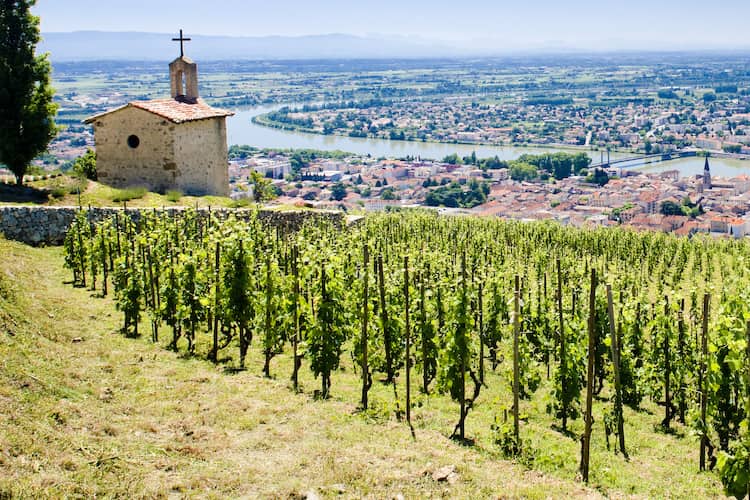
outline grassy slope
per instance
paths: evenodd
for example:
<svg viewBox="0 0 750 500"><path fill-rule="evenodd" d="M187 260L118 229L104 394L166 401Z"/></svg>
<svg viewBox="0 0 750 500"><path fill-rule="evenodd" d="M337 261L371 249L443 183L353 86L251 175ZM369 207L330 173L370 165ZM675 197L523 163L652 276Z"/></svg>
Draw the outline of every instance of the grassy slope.
<svg viewBox="0 0 750 500"><path fill-rule="evenodd" d="M51 196L42 204L54 206L78 206L79 200L77 186L82 186L80 201L82 206L104 207L109 206L122 206L122 202L114 202L113 198L122 191L94 181L84 181L81 185L77 179L63 175L57 178L28 182L24 186L36 190L28 200L14 196L13 187L0 185L0 202L32 204L40 202L37 198L46 198L48 193L57 188L63 190L68 193L58 199ZM142 198L134 199L126 203L128 207L170 207L174 206L227 207L232 206L232 201L229 197L209 196L196 197L192 196L181 196L177 202L170 201L167 196L151 192L147 192Z"/></svg>
<svg viewBox="0 0 750 500"><path fill-rule="evenodd" d="M124 203L113 201L116 196L122 194L122 190L116 189L94 181L81 180L63 175L58 177L26 183L24 189L19 191L14 185L0 183L0 205L32 205L55 206L76 206L89 207L122 207ZM192 196L184 195L172 202L167 195L153 192L145 192L144 196L126 202L127 207L134 208L206 207L219 208L250 208L256 206L250 199L244 199L235 201L228 197L212 196ZM284 205L274 203L262 206L266 210L306 210L307 208L294 205ZM56 189L62 190L65 194L59 198L49 195ZM77 188L81 187L81 195L79 200Z"/></svg>
<svg viewBox="0 0 750 500"><path fill-rule="evenodd" d="M42 497L93 496L291 497L316 488L320 495L336 496L341 484L347 496L392 497L400 493L407 497L442 496L470 498L500 496L542 498L553 496L667 496L706 498L722 493L713 474L696 475L697 441L652 432L660 416L628 411L626 431L632 460L628 463L605 449L601 416L602 402L597 403L592 458L592 490L573 481L577 470L579 443L551 429L552 420L544 413L545 398L539 395L521 407L530 417L521 430L536 451L534 471L501 459L493 446L489 427L501 407L511 406L506 382L491 374L478 407L467 420L467 433L477 440L475 447L460 446L447 438L457 416L457 406L445 397L417 397L413 416L417 439L413 441L405 425L395 420L392 390L376 383L371 396L373 410L363 415L355 412L359 389L348 353L343 371L333 375L333 400L316 402L310 395L318 386L304 363L302 373L303 394L295 395L288 388L289 358L283 355L271 363L276 380L259 377L263 361L256 348L247 362L251 371L230 375L200 359L186 359L143 340L128 340L115 333L121 319L109 299L92 298L92 292L64 285L68 275L62 268L61 249L34 249L0 240L0 254L4 255L0 290L13 289L13 293L0 292L0 405L6 418L0 419L0 496ZM454 463L461 479L454 485L434 482L428 473ZM570 426L579 435L583 424L578 420Z"/></svg>

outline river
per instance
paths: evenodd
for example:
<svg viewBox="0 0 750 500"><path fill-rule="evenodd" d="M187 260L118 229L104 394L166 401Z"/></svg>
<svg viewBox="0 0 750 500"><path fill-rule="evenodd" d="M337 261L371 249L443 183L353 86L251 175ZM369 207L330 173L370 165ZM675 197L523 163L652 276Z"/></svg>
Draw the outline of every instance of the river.
<svg viewBox="0 0 750 500"><path fill-rule="evenodd" d="M454 153L467 157L474 151L480 158L497 156L502 160L513 160L524 154L533 154L554 152L561 150L548 148L476 145L392 140L325 135L283 130L259 125L252 122L252 118L279 108L279 104L271 106L260 106L238 111L228 119L228 144L240 144L263 148L338 150L376 157L395 158L409 156L434 159L441 159ZM679 170L682 176L696 175L703 172L704 158L685 158L667 162L657 162L633 170L647 172L657 172L667 170ZM713 158L710 161L712 175L730 177L744 174L750 175L750 161ZM597 151L585 151L598 163L602 154ZM615 159L634 155L619 153L612 153L610 158Z"/></svg>

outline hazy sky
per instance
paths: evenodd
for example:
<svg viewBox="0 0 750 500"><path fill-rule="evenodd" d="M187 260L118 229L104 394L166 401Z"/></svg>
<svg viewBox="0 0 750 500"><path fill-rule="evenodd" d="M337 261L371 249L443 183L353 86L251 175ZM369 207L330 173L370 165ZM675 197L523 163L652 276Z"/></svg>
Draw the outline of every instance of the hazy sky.
<svg viewBox="0 0 750 500"><path fill-rule="evenodd" d="M431 40L452 40L463 46L484 47L500 43L510 48L564 47L597 49L690 48L750 48L750 0L723 0L711 2L692 0L517 0L513 2L502 0L297 0L127 0L39 0L35 12L42 17L42 31L74 31L83 30L173 32L183 27L190 34L251 36L344 33L359 35L376 34L418 37Z"/></svg>

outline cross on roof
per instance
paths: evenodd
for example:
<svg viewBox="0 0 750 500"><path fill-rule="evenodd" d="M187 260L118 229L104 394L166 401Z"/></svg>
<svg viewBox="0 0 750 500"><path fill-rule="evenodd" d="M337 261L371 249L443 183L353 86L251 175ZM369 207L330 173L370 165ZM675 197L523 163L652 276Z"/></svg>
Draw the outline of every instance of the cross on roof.
<svg viewBox="0 0 750 500"><path fill-rule="evenodd" d="M188 41L192 41L192 39L190 38L184 38L182 29L180 29L180 37L178 38L173 38L172 41L179 41L180 45L181 57L184 57L184 42Z"/></svg>

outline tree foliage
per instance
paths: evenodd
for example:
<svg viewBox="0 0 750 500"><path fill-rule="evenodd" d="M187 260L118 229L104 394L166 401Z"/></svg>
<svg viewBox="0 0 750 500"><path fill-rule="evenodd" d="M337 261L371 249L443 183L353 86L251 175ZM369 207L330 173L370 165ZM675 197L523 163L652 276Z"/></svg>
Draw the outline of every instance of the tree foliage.
<svg viewBox="0 0 750 500"><path fill-rule="evenodd" d="M54 121L57 105L52 102L54 92L50 85L51 66L46 55L35 55L35 48L40 39L39 18L31 14L30 10L36 0L3 0L0 4L0 95L0 162L6 165L15 175L17 184L22 184L24 175L30 162L47 148L57 131Z"/></svg>
<svg viewBox="0 0 750 500"><path fill-rule="evenodd" d="M73 170L76 175L82 178L97 181L96 153L89 148L86 153L74 161Z"/></svg>

